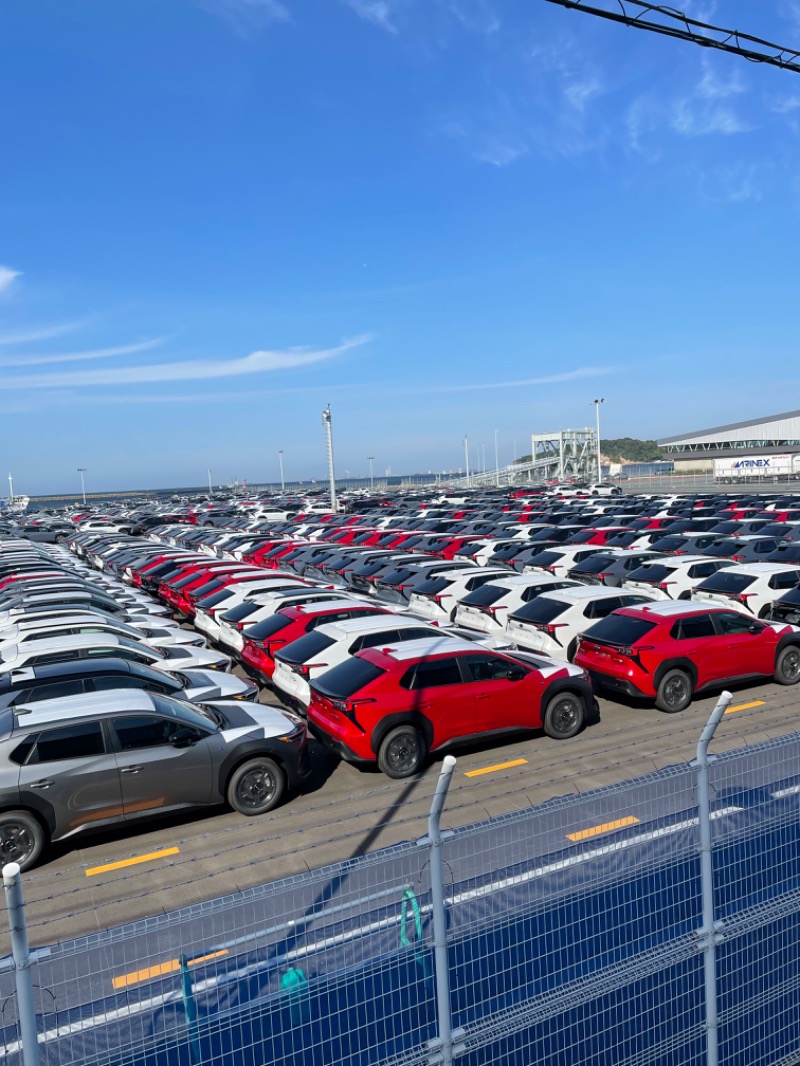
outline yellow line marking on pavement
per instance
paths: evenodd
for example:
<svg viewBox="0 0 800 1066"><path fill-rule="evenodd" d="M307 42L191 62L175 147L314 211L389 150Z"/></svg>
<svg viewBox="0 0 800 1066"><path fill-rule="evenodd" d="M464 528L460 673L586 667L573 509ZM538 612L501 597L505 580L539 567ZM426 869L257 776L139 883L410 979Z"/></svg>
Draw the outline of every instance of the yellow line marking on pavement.
<svg viewBox="0 0 800 1066"><path fill-rule="evenodd" d="M478 769L464 772L466 777L474 777L507 769L527 764L528 760L523 758L518 759Z"/></svg>
<svg viewBox="0 0 800 1066"><path fill-rule="evenodd" d="M139 856L86 869L84 874L88 877L102 873L109 872L178 854L181 850L177 847L169 848Z"/></svg>
<svg viewBox="0 0 800 1066"><path fill-rule="evenodd" d="M111 983L115 989L121 989L139 983L176 972L180 969L180 960L174 959L169 961L113 978ZM194 966L229 954L227 948L212 953L188 960L187 966Z"/></svg>
<svg viewBox="0 0 800 1066"><path fill-rule="evenodd" d="M632 815L626 817L573 833L567 834L568 839L576 842L595 837L599 835L617 830L631 825L638 824L640 820Z"/></svg>
<svg viewBox="0 0 800 1066"><path fill-rule="evenodd" d="M766 701L760 700L753 701L729 707L725 712L725 714L729 714L756 707L763 706Z"/></svg>

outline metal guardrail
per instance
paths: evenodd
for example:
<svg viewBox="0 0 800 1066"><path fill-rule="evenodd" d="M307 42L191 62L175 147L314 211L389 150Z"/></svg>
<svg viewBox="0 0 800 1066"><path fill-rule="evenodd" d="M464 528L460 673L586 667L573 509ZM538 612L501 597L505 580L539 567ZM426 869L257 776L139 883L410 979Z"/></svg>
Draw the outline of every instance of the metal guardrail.
<svg viewBox="0 0 800 1066"><path fill-rule="evenodd" d="M432 1066L439 1063L583 1066L619 1066L667 1063L776 1066L800 1060L800 867L800 733L714 756L707 749L730 696L724 693L702 733L696 761L452 831L438 829L452 759L444 766L426 837L299 876L28 953L17 898L9 901L15 926L14 957L0 962L0 1043L7 1065L44 1066L216 1066L246 1060L285 1066Z"/></svg>

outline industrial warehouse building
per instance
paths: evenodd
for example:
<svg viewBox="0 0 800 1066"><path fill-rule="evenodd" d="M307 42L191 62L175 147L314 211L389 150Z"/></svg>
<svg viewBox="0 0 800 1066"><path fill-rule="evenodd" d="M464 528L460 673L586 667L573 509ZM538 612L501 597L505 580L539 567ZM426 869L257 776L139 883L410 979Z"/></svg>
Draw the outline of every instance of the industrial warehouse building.
<svg viewBox="0 0 800 1066"><path fill-rule="evenodd" d="M676 473L714 470L714 459L736 458L745 456L757 459L771 456L800 454L800 410L739 422L658 440L664 459L673 461Z"/></svg>

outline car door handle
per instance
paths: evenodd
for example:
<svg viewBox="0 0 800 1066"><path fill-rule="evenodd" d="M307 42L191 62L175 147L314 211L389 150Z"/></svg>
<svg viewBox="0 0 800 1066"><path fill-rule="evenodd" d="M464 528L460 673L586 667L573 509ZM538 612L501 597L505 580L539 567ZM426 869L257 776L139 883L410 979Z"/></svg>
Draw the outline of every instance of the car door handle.
<svg viewBox="0 0 800 1066"><path fill-rule="evenodd" d="M141 772L143 766L137 765L136 766L126 767L121 769L121 774L135 774Z"/></svg>
<svg viewBox="0 0 800 1066"><path fill-rule="evenodd" d="M476 696L476 700L487 700L491 698L491 694L481 694L483 695L478 695Z"/></svg>
<svg viewBox="0 0 800 1066"><path fill-rule="evenodd" d="M50 787L54 784L53 780L46 779L31 784L30 788L38 788L45 789Z"/></svg>

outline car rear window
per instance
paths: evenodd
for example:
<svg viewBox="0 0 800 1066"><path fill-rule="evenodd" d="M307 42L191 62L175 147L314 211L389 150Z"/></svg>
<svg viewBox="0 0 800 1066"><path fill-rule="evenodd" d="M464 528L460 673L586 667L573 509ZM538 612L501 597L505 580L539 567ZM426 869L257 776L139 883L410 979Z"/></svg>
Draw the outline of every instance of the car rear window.
<svg viewBox="0 0 800 1066"><path fill-rule="evenodd" d="M352 657L341 664L328 671L318 680L314 682L313 688L324 696L334 700L342 700L350 698L385 673L383 669L359 657Z"/></svg>
<svg viewBox="0 0 800 1066"><path fill-rule="evenodd" d="M285 615L276 614L261 620L246 628L246 636L248 639L259 640L274 636L290 625L293 621Z"/></svg>
<svg viewBox="0 0 800 1066"><path fill-rule="evenodd" d="M207 596L223 586L225 582L222 578L218 578L207 581L191 591L196 602Z"/></svg>
<svg viewBox="0 0 800 1066"><path fill-rule="evenodd" d="M747 588L757 579L753 576L740 574L733 570L725 568L720 570L703 580L701 590L737 594Z"/></svg>
<svg viewBox="0 0 800 1066"><path fill-rule="evenodd" d="M486 584L470 593L460 601L462 605L475 606L490 606L510 591L508 588L491 584Z"/></svg>
<svg viewBox="0 0 800 1066"><path fill-rule="evenodd" d="M291 664L297 664L305 662L314 656L324 651L334 643L334 639L319 632L314 631L306 634L290 644L285 649L278 653L278 657L285 662Z"/></svg>
<svg viewBox="0 0 800 1066"><path fill-rule="evenodd" d="M592 625L585 633L586 639L621 646L631 646L644 637L655 627L656 623L637 618L622 615L612 614Z"/></svg>
<svg viewBox="0 0 800 1066"><path fill-rule="evenodd" d="M427 579L419 584L413 591L418 594L425 595L435 595L446 589L453 581L445 576L440 576Z"/></svg>
<svg viewBox="0 0 800 1066"><path fill-rule="evenodd" d="M546 567L552 565L557 562L563 557L563 553L558 551L542 551L532 556L528 560L529 565Z"/></svg>
<svg viewBox="0 0 800 1066"><path fill-rule="evenodd" d="M611 566L616 561L615 557L601 554L596 554L588 557L581 561L575 568L582 573L589 574L601 573L607 567Z"/></svg>
<svg viewBox="0 0 800 1066"><path fill-rule="evenodd" d="M197 579L199 573L195 572L181 579L172 586L173 589L180 590L191 582Z"/></svg>
<svg viewBox="0 0 800 1066"><path fill-rule="evenodd" d="M229 623L234 623L239 622L253 613L260 608L260 604L250 601L246 601L231 608L222 615L222 619Z"/></svg>
<svg viewBox="0 0 800 1066"><path fill-rule="evenodd" d="M233 594L232 589L224 588L198 599L196 602L198 607L206 610L216 606L232 596Z"/></svg>
<svg viewBox="0 0 800 1066"><path fill-rule="evenodd" d="M675 568L660 564L654 564L650 565L646 565L632 571L629 575L628 580L634 581L651 582L662 582L671 576L674 572Z"/></svg>
<svg viewBox="0 0 800 1066"><path fill-rule="evenodd" d="M524 605L511 615L511 619L547 624L559 616L567 610L568 604L542 595Z"/></svg>
<svg viewBox="0 0 800 1066"><path fill-rule="evenodd" d="M380 579L382 583L389 585L395 585L403 582L412 575L415 571L407 567L405 568L398 568L389 572Z"/></svg>

